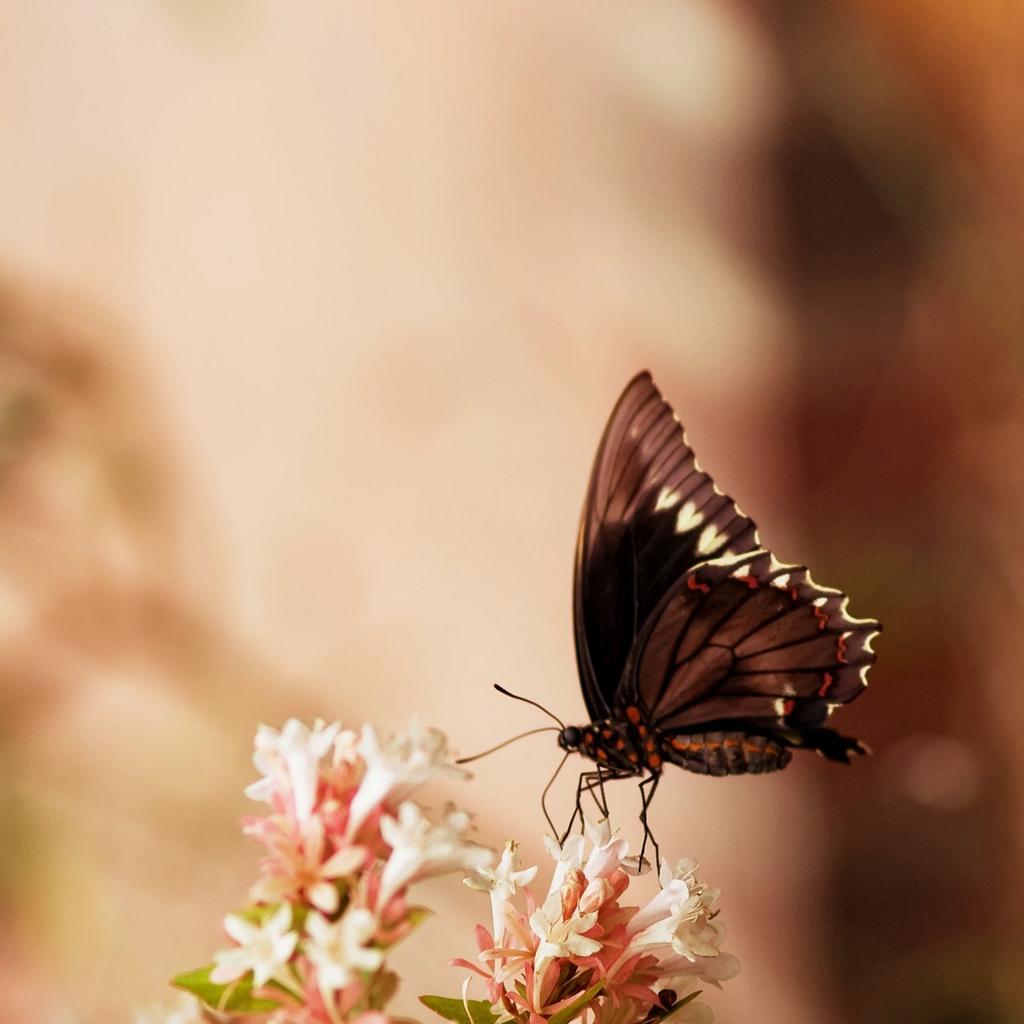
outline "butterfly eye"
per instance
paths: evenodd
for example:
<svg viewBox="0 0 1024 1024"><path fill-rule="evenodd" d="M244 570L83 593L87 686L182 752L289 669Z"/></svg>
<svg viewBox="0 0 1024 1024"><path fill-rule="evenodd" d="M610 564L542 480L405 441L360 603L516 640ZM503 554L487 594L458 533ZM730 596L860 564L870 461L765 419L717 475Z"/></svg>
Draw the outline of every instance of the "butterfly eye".
<svg viewBox="0 0 1024 1024"><path fill-rule="evenodd" d="M561 748L567 750L574 750L578 748L582 740L582 733L580 729L573 726L569 726L562 730L559 735L558 741Z"/></svg>

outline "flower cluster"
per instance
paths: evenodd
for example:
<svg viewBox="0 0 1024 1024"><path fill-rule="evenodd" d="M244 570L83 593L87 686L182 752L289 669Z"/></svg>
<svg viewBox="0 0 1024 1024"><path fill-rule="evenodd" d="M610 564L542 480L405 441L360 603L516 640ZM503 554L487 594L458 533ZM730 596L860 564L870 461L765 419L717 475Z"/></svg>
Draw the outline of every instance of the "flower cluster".
<svg viewBox="0 0 1024 1024"><path fill-rule="evenodd" d="M214 965L177 977L174 983L222 1014L261 1014L273 1024L387 1024L384 1007L397 986L397 977L385 967L386 952L421 920L425 911L406 902L409 885L449 871L486 870L494 855L469 840L469 816L450 807L436 818L408 798L419 786L438 775L466 775L452 762L444 734L414 725L406 732L383 743L369 724L358 733L318 721L311 729L293 718L279 731L262 725L256 735L254 762L262 777L246 789L247 796L269 804L269 814L244 819L242 830L265 848L258 881L250 888L250 905L224 919L224 928L233 945L215 955Z"/></svg>
<svg viewBox="0 0 1024 1024"><path fill-rule="evenodd" d="M171 1002L166 1004L156 1004L146 1009L137 1011L133 1017L133 1024L206 1024L206 1019L203 1015L199 1003L193 998L183 993L178 993L176 998Z"/></svg>
<svg viewBox="0 0 1024 1024"><path fill-rule="evenodd" d="M496 868L479 868L466 883L490 894L492 927L477 926L478 954L474 961L462 959L452 962L470 971L461 1002L425 996L424 1003L448 1018L503 1024L563 1024L580 1019L596 1024L634 1024L672 1019L675 1024L703 1024L713 1018L708 1005L695 1001L701 984L719 985L738 971L736 959L720 949L725 931L714 908L719 892L697 880L695 861L681 860L673 869L663 864L659 892L641 908L622 904L631 881L627 843L604 826L588 826L588 836L572 836L561 846L548 838L548 850L555 862L546 897L539 901L530 888L538 868L520 868L514 843L509 842ZM469 983L474 976L483 980L487 1000L468 1000Z"/></svg>

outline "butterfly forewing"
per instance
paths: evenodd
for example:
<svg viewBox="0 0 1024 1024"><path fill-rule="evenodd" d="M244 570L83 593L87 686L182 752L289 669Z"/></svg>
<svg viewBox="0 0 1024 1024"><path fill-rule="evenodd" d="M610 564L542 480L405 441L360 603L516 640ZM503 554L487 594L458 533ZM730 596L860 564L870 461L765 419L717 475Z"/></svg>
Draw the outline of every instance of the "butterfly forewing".
<svg viewBox="0 0 1024 1024"><path fill-rule="evenodd" d="M755 525L727 495L722 494L699 466L671 407L666 403L646 371L630 381L613 411L598 449L581 519L576 558L574 608L577 655L584 694L592 721L606 717L621 701L620 687L631 651L645 624L673 585L697 564L716 556L754 550L759 546Z"/></svg>
<svg viewBox="0 0 1024 1024"><path fill-rule="evenodd" d="M672 734L723 721L756 729L813 729L822 726L835 706L851 701L865 688L867 671L875 658L870 643L880 628L877 622L852 618L847 611L845 594L817 585L804 567L783 565L764 550L698 565L684 574L659 603L636 643L621 695L626 702L636 702L659 732Z"/></svg>

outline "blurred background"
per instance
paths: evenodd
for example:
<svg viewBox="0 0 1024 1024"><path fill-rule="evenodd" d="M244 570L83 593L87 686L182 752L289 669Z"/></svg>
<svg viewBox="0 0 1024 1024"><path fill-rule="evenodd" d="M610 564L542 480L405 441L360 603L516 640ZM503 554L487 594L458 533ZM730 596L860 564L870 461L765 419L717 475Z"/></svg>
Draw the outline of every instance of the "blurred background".
<svg viewBox="0 0 1024 1024"><path fill-rule="evenodd" d="M428 4L165 0L97 4L5 1L0 4L0 981L6 1020L108 1024L163 996L169 975L204 961L221 942L220 916L243 900L258 854L237 832L255 724L316 715L399 728L414 709L468 753L543 721L490 690L494 681L541 699L569 722L583 719L571 640L570 577L577 517L596 441L621 386L646 365L679 412L702 462L759 522L763 539L785 560L800 560L886 626L869 692L835 721L877 750L850 770L804 757L780 776L708 780L676 772L660 791L651 817L666 852L696 856L717 885L743 974L712 1000L722 1024L999 1024L1024 1020L1024 682L1019 651L1024 598L1024 333L1024 8L1013 0L652 1L442 0ZM480 761L474 782L440 793L475 808L484 841L521 836L527 859L540 856L539 792L559 757L549 734ZM418 992L456 993L461 976L444 961L470 951L481 899L449 878L427 897L443 909L395 963L408 979L397 1008L415 1014ZM635 788L615 795L617 818L637 840ZM552 802L568 814L573 780L564 775Z"/></svg>

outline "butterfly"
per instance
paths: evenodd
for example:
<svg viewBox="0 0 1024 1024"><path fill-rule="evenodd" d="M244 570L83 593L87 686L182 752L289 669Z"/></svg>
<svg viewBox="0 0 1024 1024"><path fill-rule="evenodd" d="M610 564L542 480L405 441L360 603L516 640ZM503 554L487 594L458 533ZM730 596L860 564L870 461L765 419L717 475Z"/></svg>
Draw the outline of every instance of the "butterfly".
<svg viewBox="0 0 1024 1024"><path fill-rule="evenodd" d="M642 821L648 839L647 811L667 764L713 776L780 771L790 763L793 749L813 750L827 759L843 762L868 751L864 744L825 726L835 709L854 700L866 688L879 622L850 616L844 593L818 585L804 566L783 564L761 544L755 524L702 470L674 413L645 370L630 381L614 407L597 450L579 526L574 579L574 621L577 662L589 723L562 727L557 738L561 748L592 760L597 767L580 775L572 827L584 793L590 792L607 815L602 784L612 779L641 778Z"/></svg>

